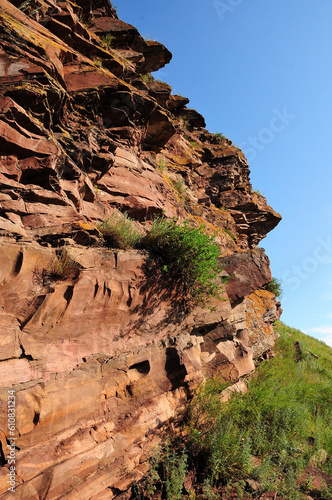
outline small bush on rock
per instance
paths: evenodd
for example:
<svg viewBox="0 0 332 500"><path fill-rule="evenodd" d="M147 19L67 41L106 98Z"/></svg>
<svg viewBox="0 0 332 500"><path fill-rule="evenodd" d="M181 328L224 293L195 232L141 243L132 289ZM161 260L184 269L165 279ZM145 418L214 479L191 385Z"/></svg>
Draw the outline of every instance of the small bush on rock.
<svg viewBox="0 0 332 500"><path fill-rule="evenodd" d="M152 75L148 74L141 74L140 76L144 83L149 83L152 79L153 78Z"/></svg>
<svg viewBox="0 0 332 500"><path fill-rule="evenodd" d="M177 219L168 220L162 217L155 219L149 232L143 239L141 244L150 251L155 258L160 261L164 272L169 274L173 277L175 281L181 281L187 292L198 302L204 302L203 296L221 298L222 292L221 285L226 282L226 278L222 274L222 268L218 260L220 253L220 249L213 236L206 234L203 226L197 227L191 227L189 220L177 225Z"/></svg>
<svg viewBox="0 0 332 500"><path fill-rule="evenodd" d="M221 142L227 138L221 133L215 133L214 136Z"/></svg>
<svg viewBox="0 0 332 500"><path fill-rule="evenodd" d="M127 213L121 214L113 213L109 218L97 226L98 230L102 233L103 239L108 246L123 249L134 248L142 237L142 233L135 227L134 220L129 217Z"/></svg>
<svg viewBox="0 0 332 500"><path fill-rule="evenodd" d="M273 277L271 281L272 282L267 283L263 288L268 291L274 293L277 298L281 297L283 292L282 287L281 281L274 277Z"/></svg>
<svg viewBox="0 0 332 500"><path fill-rule="evenodd" d="M64 281L68 279L75 279L79 276L80 270L79 264L72 259L69 254L66 248L63 248L57 256L50 264L48 268L43 270L43 279L48 278L55 280Z"/></svg>
<svg viewBox="0 0 332 500"><path fill-rule="evenodd" d="M112 35L109 33L107 33L107 34L101 37L102 42L105 44L106 48L111 48L116 37Z"/></svg>
<svg viewBox="0 0 332 500"><path fill-rule="evenodd" d="M185 447L181 445L180 448L173 445L168 439L164 446L156 449L150 460L150 470L144 482L141 487L140 492L141 498L152 498L156 490L156 483L160 485L162 489L162 498L169 500L183 500L183 484L188 471L188 464L187 466L188 456ZM139 496L136 491L135 498L138 500Z"/></svg>
<svg viewBox="0 0 332 500"><path fill-rule="evenodd" d="M123 249L136 248L148 250L152 259L164 273L172 279L175 284L182 286L184 291L197 303L206 305L208 299L214 297L221 299L223 291L221 286L227 282L228 277L222 276L222 267L218 261L220 249L213 236L206 234L203 226L193 228L188 220L179 225L176 219L167 219L163 217L155 218L149 231L145 236L135 225L134 221L126 214L113 213L112 216L97 226L107 246Z"/></svg>

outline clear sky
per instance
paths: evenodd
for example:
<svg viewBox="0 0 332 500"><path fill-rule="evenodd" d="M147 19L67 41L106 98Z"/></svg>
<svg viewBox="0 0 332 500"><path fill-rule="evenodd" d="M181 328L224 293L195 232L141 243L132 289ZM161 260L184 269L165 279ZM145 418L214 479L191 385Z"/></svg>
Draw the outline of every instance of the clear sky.
<svg viewBox="0 0 332 500"><path fill-rule="evenodd" d="M205 118L208 129L212 132L221 132L242 148L249 162L253 187L265 195L270 205L283 216L283 220L261 243L270 258L273 276L282 280L284 292L282 303L284 312L281 319L287 324L332 344L332 182L331 171L332 153L331 128L332 114L332 0L189 0L117 0L119 18L137 27L142 36L162 42L174 54L171 63L153 75L170 83L174 92L190 98L190 107L198 110Z"/></svg>

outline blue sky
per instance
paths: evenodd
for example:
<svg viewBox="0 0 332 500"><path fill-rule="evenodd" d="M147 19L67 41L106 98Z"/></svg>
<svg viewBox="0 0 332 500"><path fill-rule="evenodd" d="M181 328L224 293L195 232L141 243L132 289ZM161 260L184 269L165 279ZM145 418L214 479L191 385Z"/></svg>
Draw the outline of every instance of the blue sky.
<svg viewBox="0 0 332 500"><path fill-rule="evenodd" d="M270 258L273 275L283 281L283 322L332 344L332 180L331 171L332 153L331 128L332 112L332 2L328 0L229 0L210 1L198 0L158 0L117 0L119 18L138 27L142 36L163 42L174 55L171 63L154 75L170 84L174 92L190 98L190 107L198 110L205 117L208 129L212 132L222 132L245 152L249 162L253 187L266 196L269 204L283 216L283 222L260 243Z"/></svg>

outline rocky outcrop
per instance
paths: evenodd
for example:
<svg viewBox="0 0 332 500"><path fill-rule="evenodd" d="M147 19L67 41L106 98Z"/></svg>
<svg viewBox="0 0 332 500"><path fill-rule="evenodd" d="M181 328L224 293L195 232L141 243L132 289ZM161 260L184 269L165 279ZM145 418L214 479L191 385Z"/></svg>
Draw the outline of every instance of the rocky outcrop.
<svg viewBox="0 0 332 500"><path fill-rule="evenodd" d="M145 41L134 27L120 20L107 0L78 1L32 0L27 3L3 0L0 9L0 306L0 377L1 381L0 454L0 498L8 498L9 434L7 415L8 389L16 392L16 497L23 499L104 499L117 498L147 472L149 454L164 432L177 427L194 390L205 378L216 374L234 383L254 370L254 360L274 345L273 323L281 312L273 294L261 288L271 280L268 258L258 244L281 218L250 185L248 165L242 152L226 138L205 131L204 117L187 107L189 99L172 94L169 84L155 80L151 74L169 62L172 54L159 42ZM219 242L224 273L230 277L221 300L214 299L209 308L190 306L177 288L158 268L151 268L148 252L105 247L97 224L119 212L127 212L143 235L155 216L163 214L204 226ZM68 256L69 270L63 263Z"/></svg>

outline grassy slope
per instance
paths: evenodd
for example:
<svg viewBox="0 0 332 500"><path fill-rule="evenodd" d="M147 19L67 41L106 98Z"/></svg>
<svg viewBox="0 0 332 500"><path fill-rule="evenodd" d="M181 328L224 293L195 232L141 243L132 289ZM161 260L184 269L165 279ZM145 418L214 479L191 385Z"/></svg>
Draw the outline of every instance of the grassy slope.
<svg viewBox="0 0 332 500"><path fill-rule="evenodd" d="M221 404L219 396L222 385L217 381L209 381L192 402L190 414L186 426L188 438L173 444L179 450L176 458L175 454L168 465L164 455L159 473L163 480L161 487L164 492L163 498L175 499L180 498L207 499L220 498L221 490L224 498L257 498L265 491L278 491L279 498L292 499L304 499L309 493L315 498L332 499L332 489L327 487L317 491L310 483L311 479L309 465L314 466L332 476L332 349L325 344L279 322L275 328L280 334L275 347L276 358L261 363L248 383L249 393L235 396L226 404ZM190 469L198 473L201 485L194 483L192 494L185 497L181 479L176 476L180 467L186 469L186 459ZM258 491L250 493L245 479L255 480ZM166 479L174 485L173 491L166 493ZM305 480L301 483L299 479L305 470ZM237 492L235 497L227 496L232 491ZM182 455L185 444L187 456ZM205 480L205 489L201 486Z"/></svg>

